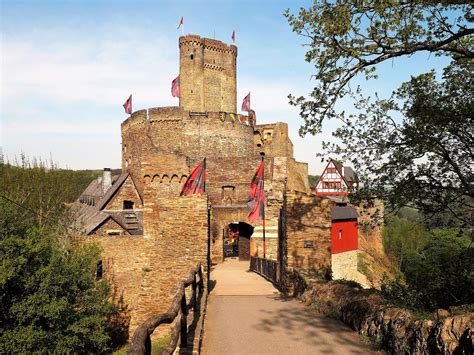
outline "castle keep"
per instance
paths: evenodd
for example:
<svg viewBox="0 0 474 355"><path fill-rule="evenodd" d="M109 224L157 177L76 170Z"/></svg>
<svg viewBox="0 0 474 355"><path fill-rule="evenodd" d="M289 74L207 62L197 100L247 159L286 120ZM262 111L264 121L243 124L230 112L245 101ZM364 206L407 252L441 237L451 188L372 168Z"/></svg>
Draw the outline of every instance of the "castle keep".
<svg viewBox="0 0 474 355"><path fill-rule="evenodd" d="M246 203L249 193L249 184L262 158L265 162L266 222L267 257L279 260L281 268L315 268L325 271L331 268L331 239L330 200L311 194L308 183L307 164L296 161L293 156L293 146L288 136L288 125L284 123L258 125L256 113L252 111L245 115L237 114L237 47L215 40L188 34L179 38L181 92L178 106L151 108L134 112L121 124L122 144L122 174L114 178L108 172L92 183L80 198L78 205L86 233L102 245L104 274L111 279L116 288L117 296L122 298L131 316L130 333L150 315L167 310L178 280L187 276L190 269L199 261L207 268L208 262L221 263L229 251L229 237L240 233L239 258L248 258L250 254L262 256L262 222L248 222ZM207 162L206 193L190 196L180 196L182 186L191 172L205 157Z"/></svg>

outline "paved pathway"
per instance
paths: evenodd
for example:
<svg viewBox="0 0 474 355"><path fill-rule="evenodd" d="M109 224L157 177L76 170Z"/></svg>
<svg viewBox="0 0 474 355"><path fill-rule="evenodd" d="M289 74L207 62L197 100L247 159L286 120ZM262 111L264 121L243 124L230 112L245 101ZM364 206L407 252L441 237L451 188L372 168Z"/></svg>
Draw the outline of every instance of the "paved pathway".
<svg viewBox="0 0 474 355"><path fill-rule="evenodd" d="M211 273L211 287L214 285L208 300L205 322L203 346L202 351L204 355L265 354L362 354L372 353L369 346L361 341L356 333L351 330L341 322L319 315L296 300L282 297L273 285L260 276L248 270L249 263L230 259L217 266Z"/></svg>

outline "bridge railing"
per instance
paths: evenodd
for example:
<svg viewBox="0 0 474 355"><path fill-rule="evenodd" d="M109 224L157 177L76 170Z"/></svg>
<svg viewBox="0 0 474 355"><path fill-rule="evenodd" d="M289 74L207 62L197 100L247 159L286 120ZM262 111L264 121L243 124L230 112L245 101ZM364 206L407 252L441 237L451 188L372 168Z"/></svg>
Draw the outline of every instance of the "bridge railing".
<svg viewBox="0 0 474 355"><path fill-rule="evenodd" d="M186 348L188 345L188 332L187 317L190 309L193 309L194 317L199 316L200 306L204 291L204 281L201 263L199 263L191 271L188 278L177 283L177 290L170 307L166 312L150 317L135 330L130 343L128 353L136 355L140 354L151 354L151 341L150 337L156 328L162 324L170 324L177 320L171 330L171 335L169 344L162 354L173 354L177 346L179 339L180 343L180 348ZM190 286L192 287L189 303L186 299L186 294L185 289Z"/></svg>
<svg viewBox="0 0 474 355"><path fill-rule="evenodd" d="M277 286L279 286L280 282L278 275L278 266L277 261L273 260L260 258L256 257L251 257L250 262L250 270L259 274Z"/></svg>

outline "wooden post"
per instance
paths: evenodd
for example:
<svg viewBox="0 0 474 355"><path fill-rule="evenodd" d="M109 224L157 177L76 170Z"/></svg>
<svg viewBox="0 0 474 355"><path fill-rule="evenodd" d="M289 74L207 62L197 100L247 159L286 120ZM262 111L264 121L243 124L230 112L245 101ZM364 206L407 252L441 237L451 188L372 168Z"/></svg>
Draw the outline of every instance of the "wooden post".
<svg viewBox="0 0 474 355"><path fill-rule="evenodd" d="M181 301L181 308L180 329L180 348L186 348L187 346L187 313L188 315L187 309L185 292L183 292L183 295Z"/></svg>

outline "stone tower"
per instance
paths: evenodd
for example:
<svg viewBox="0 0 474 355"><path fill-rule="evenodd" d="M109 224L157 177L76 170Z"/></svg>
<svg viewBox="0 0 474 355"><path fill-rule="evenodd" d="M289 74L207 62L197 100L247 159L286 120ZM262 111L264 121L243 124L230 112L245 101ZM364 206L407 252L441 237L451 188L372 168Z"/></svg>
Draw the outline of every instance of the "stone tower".
<svg viewBox="0 0 474 355"><path fill-rule="evenodd" d="M186 110L197 112L221 112L236 113L237 109L236 104L236 69L237 47L233 45L229 46L222 42L217 40L209 39L194 35L181 36L179 40L180 54L180 84L181 88L180 103L180 107Z"/></svg>

